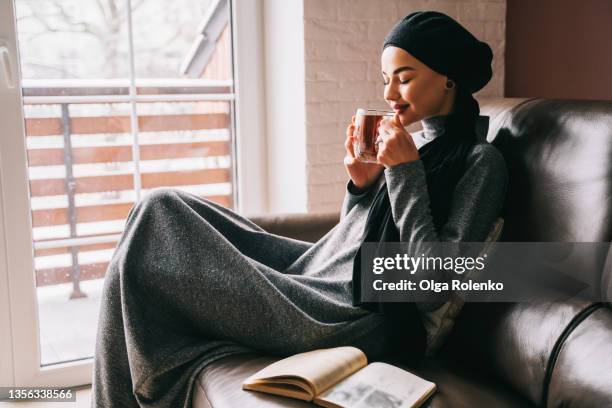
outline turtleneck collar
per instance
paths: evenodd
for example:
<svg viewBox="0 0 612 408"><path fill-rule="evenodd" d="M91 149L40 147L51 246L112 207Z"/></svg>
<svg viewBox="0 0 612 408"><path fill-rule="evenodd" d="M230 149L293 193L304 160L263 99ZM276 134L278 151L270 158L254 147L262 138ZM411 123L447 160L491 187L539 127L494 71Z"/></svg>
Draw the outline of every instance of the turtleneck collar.
<svg viewBox="0 0 612 408"><path fill-rule="evenodd" d="M434 116L421 120L422 130L415 132L411 133L412 137L417 149L419 149L426 144L430 142L443 133L447 115L437 115L439 116Z"/></svg>
<svg viewBox="0 0 612 408"><path fill-rule="evenodd" d="M433 140L444 132L444 127L449 115L437 115L421 120L422 130L417 132L412 133L417 149ZM477 139L480 141L486 141L489 125L489 117L487 116L480 115L476 122L476 129Z"/></svg>
<svg viewBox="0 0 612 408"><path fill-rule="evenodd" d="M423 135L424 139L428 140L432 140L443 133L445 124L448 116L446 115L437 115L422 120L421 123L423 131Z"/></svg>

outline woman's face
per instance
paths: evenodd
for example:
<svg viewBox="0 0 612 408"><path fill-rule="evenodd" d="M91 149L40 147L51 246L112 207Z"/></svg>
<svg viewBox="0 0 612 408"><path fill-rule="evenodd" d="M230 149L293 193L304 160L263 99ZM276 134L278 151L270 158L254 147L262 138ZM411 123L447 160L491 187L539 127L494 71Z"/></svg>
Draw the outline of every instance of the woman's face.
<svg viewBox="0 0 612 408"><path fill-rule="evenodd" d="M456 86L449 90L444 88L448 78L434 71L403 49L393 46L389 46L384 49L381 58L382 75L384 83L384 98L391 108L400 115L401 122L405 126L432 116L449 114L452 110L456 92Z"/></svg>

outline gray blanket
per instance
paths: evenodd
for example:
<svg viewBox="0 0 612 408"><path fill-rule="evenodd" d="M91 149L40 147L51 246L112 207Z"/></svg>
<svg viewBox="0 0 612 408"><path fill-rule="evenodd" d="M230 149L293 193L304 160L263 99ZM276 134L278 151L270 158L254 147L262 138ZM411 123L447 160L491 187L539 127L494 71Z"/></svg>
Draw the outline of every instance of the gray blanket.
<svg viewBox="0 0 612 408"><path fill-rule="evenodd" d="M350 344L361 348L370 356L380 355L385 350L383 321L381 317L351 306L347 280L330 281L319 277L295 276L282 272L313 245L308 243L269 234L246 219L216 204L179 191L157 190L139 203L130 213L125 231L107 271L97 337L92 395L92 407L189 407L194 378L202 367L223 356L256 350L275 355L286 355L319 348Z"/></svg>

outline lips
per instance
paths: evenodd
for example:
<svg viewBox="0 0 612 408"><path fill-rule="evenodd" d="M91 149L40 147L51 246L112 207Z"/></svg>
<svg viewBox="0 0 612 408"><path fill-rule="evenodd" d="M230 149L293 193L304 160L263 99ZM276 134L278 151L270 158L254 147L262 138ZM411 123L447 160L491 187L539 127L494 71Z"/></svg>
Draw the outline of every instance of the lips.
<svg viewBox="0 0 612 408"><path fill-rule="evenodd" d="M400 114L405 111L408 107L410 105L406 104L394 104L393 103L392 108L396 113Z"/></svg>

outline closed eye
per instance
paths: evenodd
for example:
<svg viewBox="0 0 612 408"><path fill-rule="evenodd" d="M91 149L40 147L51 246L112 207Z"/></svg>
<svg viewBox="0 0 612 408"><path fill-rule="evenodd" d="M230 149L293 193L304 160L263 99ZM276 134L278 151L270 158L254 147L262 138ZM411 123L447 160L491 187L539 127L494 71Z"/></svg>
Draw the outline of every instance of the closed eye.
<svg viewBox="0 0 612 408"><path fill-rule="evenodd" d="M400 84L406 84L410 82L410 80L403 80L405 81L400 81ZM389 82L387 82L383 80L383 85L387 86L388 84L389 86Z"/></svg>

